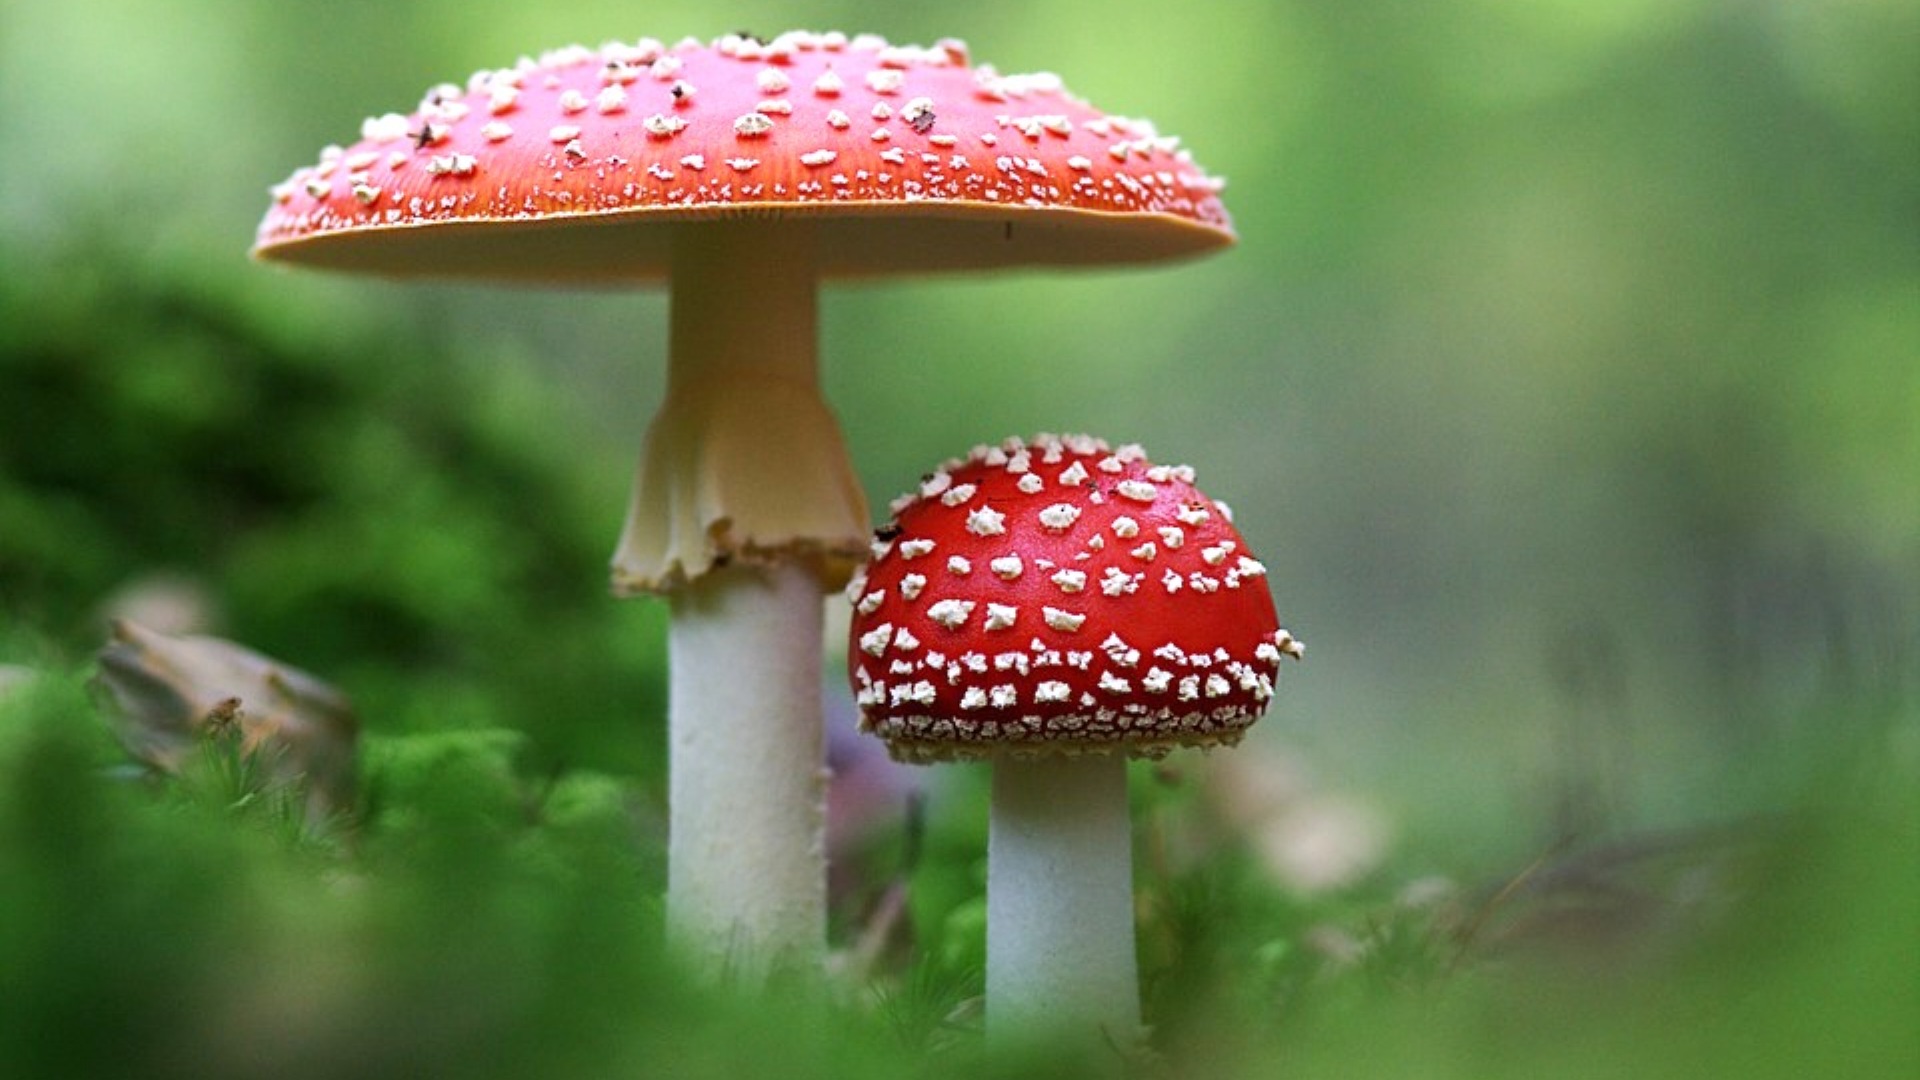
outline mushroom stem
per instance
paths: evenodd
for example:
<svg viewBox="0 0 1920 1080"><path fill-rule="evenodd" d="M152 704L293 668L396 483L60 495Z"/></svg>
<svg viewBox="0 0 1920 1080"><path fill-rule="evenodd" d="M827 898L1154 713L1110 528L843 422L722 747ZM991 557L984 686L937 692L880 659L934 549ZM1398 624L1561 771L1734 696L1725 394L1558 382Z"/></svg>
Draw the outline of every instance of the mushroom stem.
<svg viewBox="0 0 1920 1080"><path fill-rule="evenodd" d="M865 550L869 529L866 504L834 417L821 395L818 374L815 233L807 223L742 220L682 226L675 236L667 393L651 425L613 568L613 589L620 595L667 591L730 561L806 563L819 574L823 591L840 588Z"/></svg>
<svg viewBox="0 0 1920 1080"><path fill-rule="evenodd" d="M1125 758L1117 754L995 759L992 778L989 845L986 1004L989 1040L997 1046L1019 1045L1041 1036L1079 1035L1129 1048L1140 1034L1133 912L1130 832Z"/></svg>
<svg viewBox="0 0 1920 1080"><path fill-rule="evenodd" d="M673 938L691 959L722 962L725 975L751 985L778 971L810 978L820 973L825 948L824 763L821 691L822 605L817 579L803 567L787 564L771 568L731 567L714 571L673 594L669 639L670 811L668 921Z"/></svg>
<svg viewBox="0 0 1920 1080"><path fill-rule="evenodd" d="M822 594L842 586L869 538L866 506L835 421L818 388L815 237L809 224L740 219L681 226L674 237L670 356L666 397L651 427L613 571L615 593L661 592L671 596L669 919L672 934L695 962L720 964L744 982L758 982L775 969L818 974L825 946L822 672Z"/></svg>

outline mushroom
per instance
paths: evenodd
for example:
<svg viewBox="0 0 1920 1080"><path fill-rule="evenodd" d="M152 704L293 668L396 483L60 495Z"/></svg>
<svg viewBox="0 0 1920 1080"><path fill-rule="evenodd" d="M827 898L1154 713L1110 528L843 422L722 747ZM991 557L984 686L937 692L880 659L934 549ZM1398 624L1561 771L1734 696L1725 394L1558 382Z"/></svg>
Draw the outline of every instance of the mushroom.
<svg viewBox="0 0 1920 1080"><path fill-rule="evenodd" d="M667 46L655 40L560 49L430 91L415 111L367 119L355 144L323 149L320 160L276 186L253 252L265 260L395 276L592 284L671 281L667 393L649 432L612 571L616 594L665 593L671 600L669 920L677 938L748 973L782 961L813 968L824 947L820 596L841 586L866 547L867 510L834 419L819 393L815 294L822 279L941 270L1153 261L1202 254L1234 240L1214 179L1147 122L1106 115L1067 93L1055 75L1005 75L971 64L960 42L901 48L871 36L794 32L766 41L743 35Z"/></svg>
<svg viewBox="0 0 1920 1080"><path fill-rule="evenodd" d="M850 675L864 729L885 740L894 758L910 762L991 760L986 997L989 1036L996 1044L1040 1030L1103 1034L1124 1046L1139 1030L1125 763L1128 757L1160 757L1176 747L1232 745L1268 706L1282 656L1301 657L1302 645L1278 625L1263 566L1251 556L1226 507L1196 490L1190 467L1152 465L1137 446L1112 447L1092 437L1040 437L975 448L966 460L948 461L900 501L869 562L851 581Z"/></svg>

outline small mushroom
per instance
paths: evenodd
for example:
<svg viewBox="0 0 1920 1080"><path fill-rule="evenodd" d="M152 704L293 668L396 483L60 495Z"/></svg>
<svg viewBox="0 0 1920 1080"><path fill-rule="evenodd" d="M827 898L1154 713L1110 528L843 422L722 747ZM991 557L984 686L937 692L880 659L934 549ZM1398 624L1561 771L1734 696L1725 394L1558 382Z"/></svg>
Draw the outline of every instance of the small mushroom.
<svg viewBox="0 0 1920 1080"><path fill-rule="evenodd" d="M993 763L989 849L987 1011L989 1035L997 1043L1042 1029L1100 1033L1124 1046L1139 1030L1125 762L1128 757L1159 757L1180 746L1232 745L1267 708L1282 657L1301 657L1302 644L1279 626L1261 564L1248 552L1225 507L1194 488L1192 469L1153 465L1136 446L1113 447L1092 437L1046 437L982 447L943 466L896 506L896 539L879 549L851 584L850 676L863 722L902 761L988 760Z"/></svg>
<svg viewBox="0 0 1920 1080"><path fill-rule="evenodd" d="M253 252L265 260L392 276L482 279L548 284L671 283L667 395L650 429L612 571L617 594L661 593L671 598L669 917L679 937L748 975L780 961L815 968L824 951L825 893L822 859L821 595L840 586L866 549L867 508L818 380L816 293L821 280L937 271L1158 261L1215 251L1234 240L1215 179L1147 122L1108 115L1071 96L1054 75L1006 75L970 64L964 44L895 47L876 37L794 32L766 41L741 35L667 46L656 40L560 49L432 91L414 112L368 119L358 139L276 185Z"/></svg>

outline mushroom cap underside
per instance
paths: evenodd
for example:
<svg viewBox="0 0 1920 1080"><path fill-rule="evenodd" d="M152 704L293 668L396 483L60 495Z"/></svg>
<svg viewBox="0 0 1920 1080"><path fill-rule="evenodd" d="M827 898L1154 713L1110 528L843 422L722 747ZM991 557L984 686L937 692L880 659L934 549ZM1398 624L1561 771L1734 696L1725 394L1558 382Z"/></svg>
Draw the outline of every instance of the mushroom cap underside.
<svg viewBox="0 0 1920 1080"><path fill-rule="evenodd" d="M824 279L860 279L887 275L978 271L1012 267L1052 268L1118 266L1200 256L1223 245L1220 234L1177 217L1106 215L1084 210L985 207L963 203L922 202L910 204L868 203L728 206L691 210L636 209L553 218L417 223L317 233L255 249L261 259L317 268L400 278L460 279L579 286L666 281L674 242L697 242L701 222L764 219L771 225L812 224L817 231L815 272Z"/></svg>

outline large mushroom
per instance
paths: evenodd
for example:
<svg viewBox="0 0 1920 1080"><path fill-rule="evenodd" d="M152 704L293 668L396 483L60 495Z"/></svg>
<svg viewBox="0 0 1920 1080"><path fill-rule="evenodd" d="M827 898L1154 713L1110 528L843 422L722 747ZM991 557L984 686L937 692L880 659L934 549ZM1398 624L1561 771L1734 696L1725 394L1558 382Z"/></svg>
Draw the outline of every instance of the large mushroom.
<svg viewBox="0 0 1920 1080"><path fill-rule="evenodd" d="M1148 123L1105 114L1067 93L1054 75L1005 75L971 64L961 43L901 48L872 37L790 32L768 41L740 35L668 46L653 40L562 49L431 90L415 111L367 119L360 137L276 186L254 250L261 259L393 276L590 284L670 282L668 391L649 432L612 573L617 594L664 593L671 601L669 920L681 940L748 973L782 962L812 969L825 945L820 697L822 594L841 586L866 546L867 510L817 378L816 285L825 278L946 270L1141 262L1202 254L1234 239L1213 178Z"/></svg>
<svg viewBox="0 0 1920 1080"><path fill-rule="evenodd" d="M1139 1028L1125 762L1130 757L1160 757L1176 747L1230 745L1266 710L1282 656L1302 656L1302 645L1278 625L1263 566L1250 555L1226 508L1195 489L1190 467L1152 465L1136 445L1115 448L1090 437L1045 437L976 448L967 459L947 462L902 501L868 563L851 581L850 675L863 722L902 761L991 760L990 806L986 1000L989 1036L1001 1044L1037 1030L1105 1036L1126 1046Z"/></svg>

